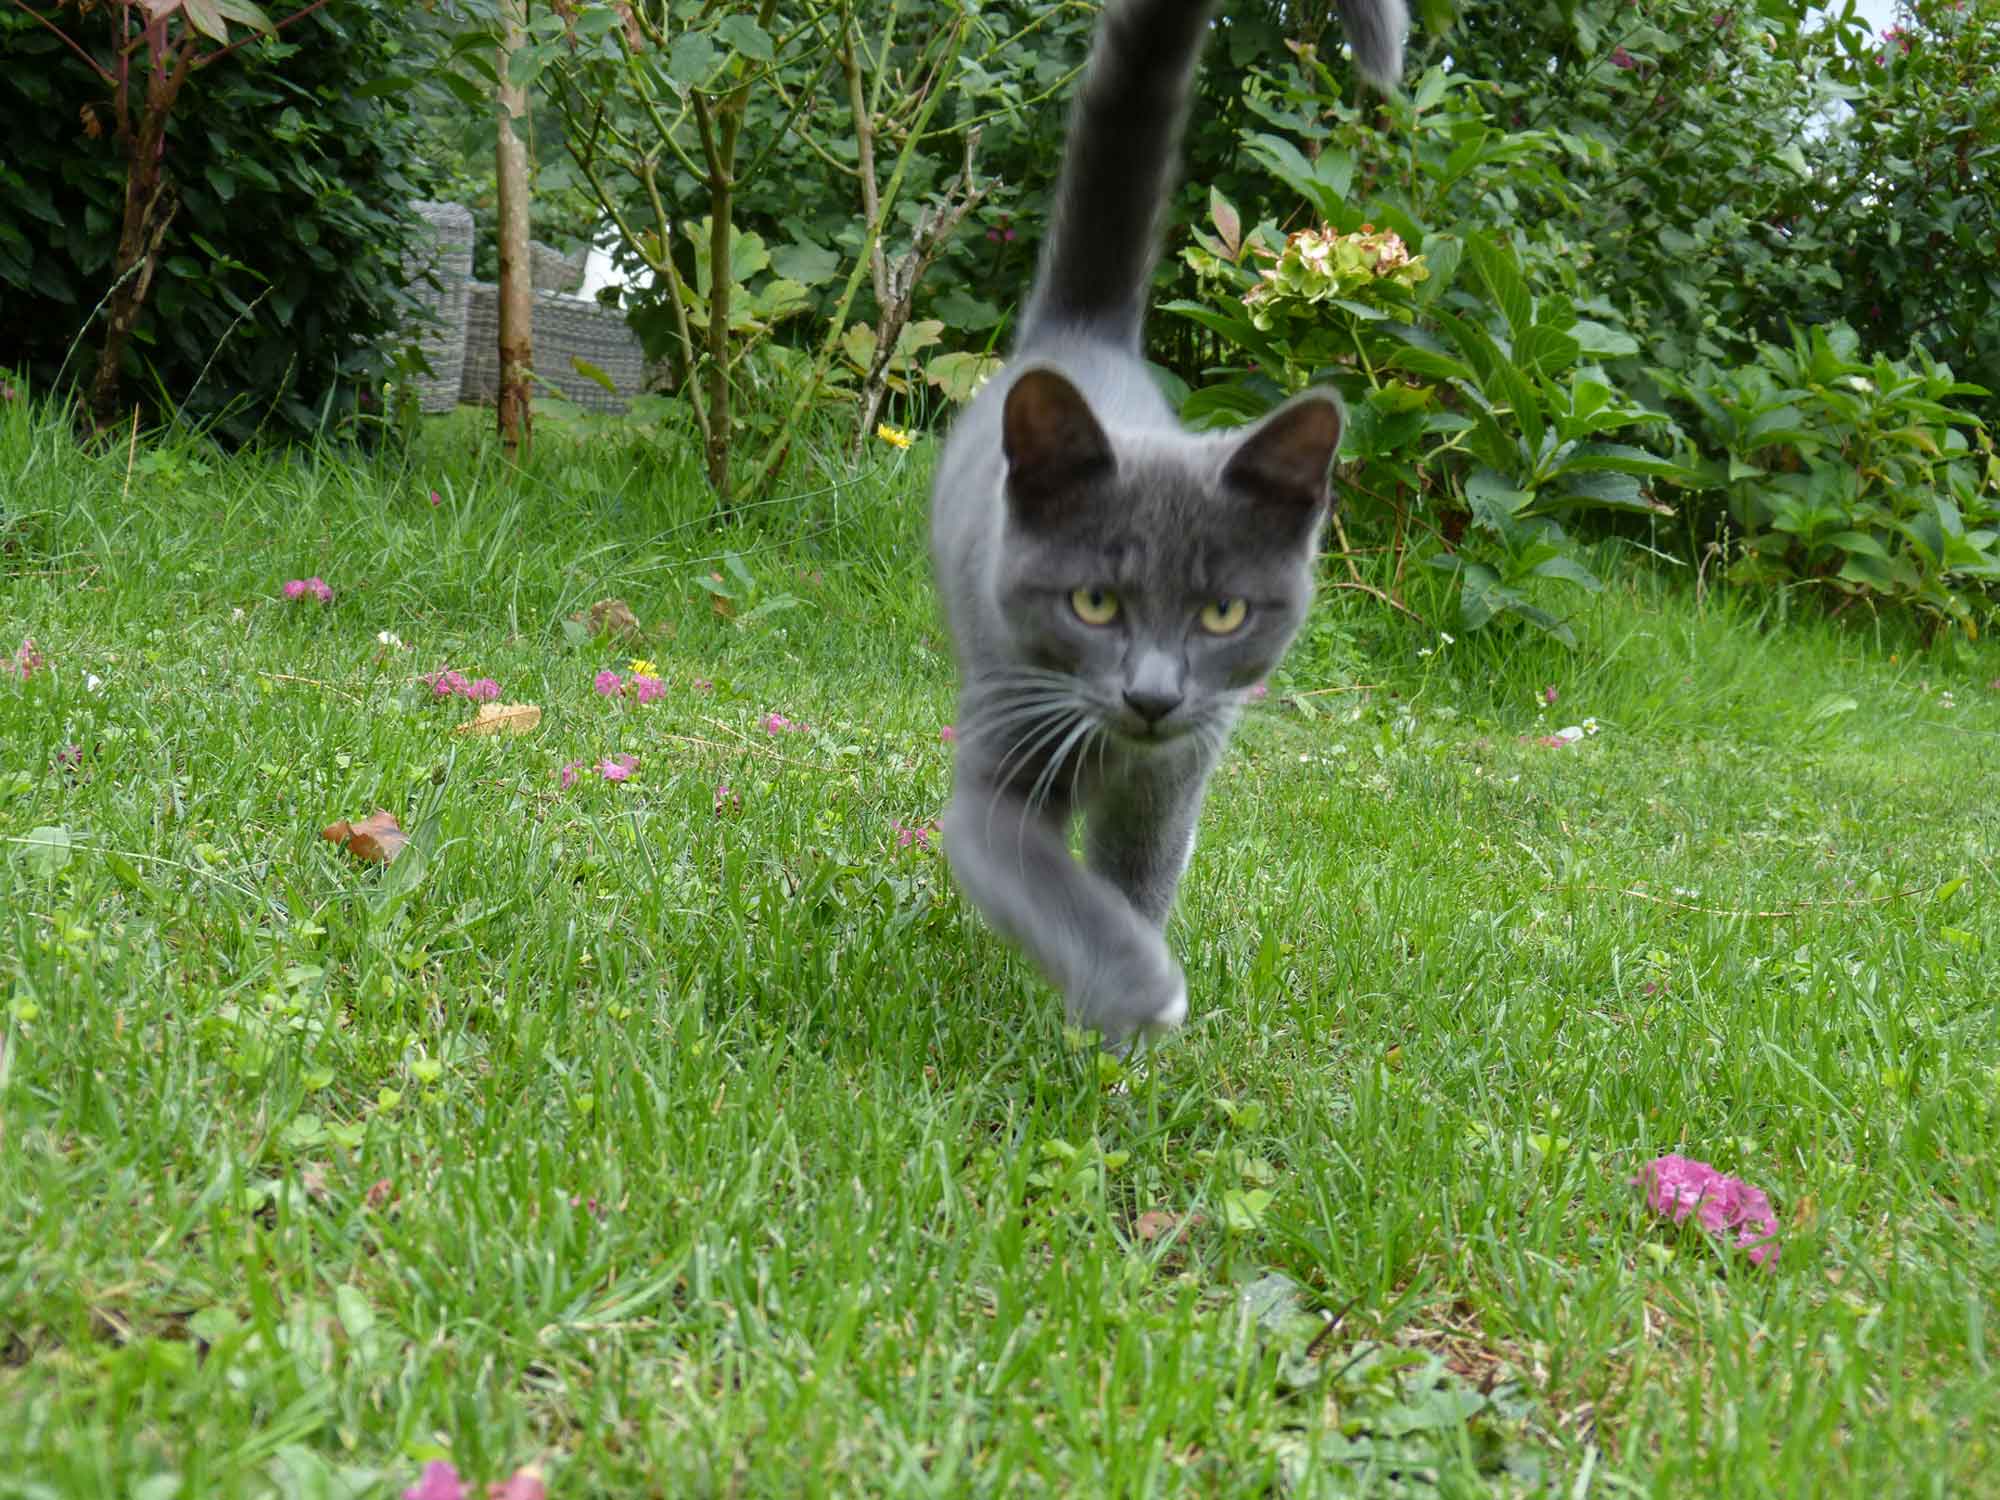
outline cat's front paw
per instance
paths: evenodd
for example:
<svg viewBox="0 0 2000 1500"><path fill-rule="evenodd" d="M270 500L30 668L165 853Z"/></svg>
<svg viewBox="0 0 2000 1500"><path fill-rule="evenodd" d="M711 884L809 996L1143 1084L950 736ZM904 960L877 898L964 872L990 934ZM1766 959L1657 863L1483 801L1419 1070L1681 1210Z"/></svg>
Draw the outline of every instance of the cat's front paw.
<svg viewBox="0 0 2000 1500"><path fill-rule="evenodd" d="M1159 1036L1181 1027L1187 1015L1187 985L1181 968L1162 945L1156 951L1107 968L1096 976L1090 993L1078 997L1071 1007L1074 1023L1097 1031L1119 1051L1136 1038Z"/></svg>

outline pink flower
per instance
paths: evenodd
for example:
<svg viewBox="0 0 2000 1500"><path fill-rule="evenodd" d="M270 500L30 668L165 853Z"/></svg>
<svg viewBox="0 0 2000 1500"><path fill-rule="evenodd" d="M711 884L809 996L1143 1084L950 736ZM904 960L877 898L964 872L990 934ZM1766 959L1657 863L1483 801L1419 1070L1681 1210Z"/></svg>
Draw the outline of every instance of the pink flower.
<svg viewBox="0 0 2000 1500"><path fill-rule="evenodd" d="M615 783L622 783L629 779L636 770L638 762L637 757L629 754L616 754L601 761L593 768L604 780Z"/></svg>
<svg viewBox="0 0 2000 1500"><path fill-rule="evenodd" d="M711 680L703 678L696 678L691 685L696 692L707 693L713 690L714 685Z"/></svg>
<svg viewBox="0 0 2000 1500"><path fill-rule="evenodd" d="M1557 687L1552 684L1545 687L1541 695L1543 702L1547 705L1553 706L1558 700L1559 695Z"/></svg>
<svg viewBox="0 0 2000 1500"><path fill-rule="evenodd" d="M464 693L467 698L476 702L486 702L497 701L500 696L500 689L497 681L489 677L477 679L468 685Z"/></svg>
<svg viewBox="0 0 2000 1500"><path fill-rule="evenodd" d="M323 604L330 603L334 593L321 577L315 576L310 578L289 580L282 585L283 596L288 600L300 600L310 595Z"/></svg>
<svg viewBox="0 0 2000 1500"><path fill-rule="evenodd" d="M957 738L955 727L949 724L941 727L939 737L941 743L950 744L955 743Z"/></svg>
<svg viewBox="0 0 2000 1500"><path fill-rule="evenodd" d="M1268 697L1268 683L1260 680L1249 689L1248 696L1251 701L1262 701Z"/></svg>
<svg viewBox="0 0 2000 1500"><path fill-rule="evenodd" d="M898 820L892 822L898 847L907 848L913 845L928 852L933 846L931 840L941 831L936 823L908 827Z"/></svg>
<svg viewBox="0 0 2000 1500"><path fill-rule="evenodd" d="M441 498L439 492L435 489L429 490L429 502L432 507L437 507L441 502Z"/></svg>
<svg viewBox="0 0 2000 1500"><path fill-rule="evenodd" d="M13 654L9 668L12 674L24 680L45 665L46 659L31 637L25 637Z"/></svg>
<svg viewBox="0 0 2000 1500"><path fill-rule="evenodd" d="M461 1479L450 1462L435 1460L426 1465L419 1483L402 1491L403 1500L468 1500L473 1486Z"/></svg>
<svg viewBox="0 0 2000 1500"><path fill-rule="evenodd" d="M1615 67L1628 70L1638 66L1635 61L1622 45L1614 46L1610 60Z"/></svg>
<svg viewBox="0 0 2000 1500"><path fill-rule="evenodd" d="M563 765L558 772L561 789L566 791L572 787L585 763L581 760L574 760Z"/></svg>
<svg viewBox="0 0 2000 1500"><path fill-rule="evenodd" d="M1646 1187L1648 1208L1678 1224L1695 1214L1706 1231L1747 1252L1752 1263L1767 1268L1776 1264L1778 1222L1766 1193L1741 1179L1717 1172L1708 1163L1669 1153L1646 1163L1630 1182Z"/></svg>
<svg viewBox="0 0 2000 1500"><path fill-rule="evenodd" d="M713 790L714 810L718 816L726 811L740 810L741 804L740 796L726 783L718 782Z"/></svg>
<svg viewBox="0 0 2000 1500"><path fill-rule="evenodd" d="M616 672L605 668L596 674L593 680L594 691L603 696L614 697L621 695L624 686L622 678Z"/></svg>
<svg viewBox="0 0 2000 1500"><path fill-rule="evenodd" d="M468 691L469 685L466 678L455 670L443 669L422 679L430 685L436 697L441 698L465 695Z"/></svg>
<svg viewBox="0 0 2000 1500"><path fill-rule="evenodd" d="M808 726L801 721L792 721L776 711L767 714L761 722L766 733L774 736L786 732L804 732Z"/></svg>
<svg viewBox="0 0 2000 1500"><path fill-rule="evenodd" d="M666 690L662 678L635 674L627 685L627 691L633 695L641 705L665 696Z"/></svg>

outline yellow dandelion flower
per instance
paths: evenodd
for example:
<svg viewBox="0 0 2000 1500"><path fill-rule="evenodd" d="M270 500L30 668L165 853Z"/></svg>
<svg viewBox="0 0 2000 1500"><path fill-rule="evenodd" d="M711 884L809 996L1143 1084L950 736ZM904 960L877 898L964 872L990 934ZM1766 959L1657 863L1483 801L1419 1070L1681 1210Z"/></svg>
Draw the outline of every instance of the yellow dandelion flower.
<svg viewBox="0 0 2000 1500"><path fill-rule="evenodd" d="M635 658L628 661L628 669L631 673L650 676L656 676L658 670L655 664L648 660Z"/></svg>
<svg viewBox="0 0 2000 1500"><path fill-rule="evenodd" d="M909 431L901 429L882 423L876 428L876 437L900 449L907 450L912 446L913 436Z"/></svg>

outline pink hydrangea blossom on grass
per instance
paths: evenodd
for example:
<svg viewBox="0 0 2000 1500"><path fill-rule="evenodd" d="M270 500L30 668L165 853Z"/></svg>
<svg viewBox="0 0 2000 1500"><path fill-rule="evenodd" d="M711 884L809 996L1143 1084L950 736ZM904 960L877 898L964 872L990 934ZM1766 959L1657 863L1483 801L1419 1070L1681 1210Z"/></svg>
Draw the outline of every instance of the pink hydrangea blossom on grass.
<svg viewBox="0 0 2000 1500"><path fill-rule="evenodd" d="M467 692L469 684L466 678L455 670L443 669L422 679L431 687L436 697L443 698L463 695Z"/></svg>
<svg viewBox="0 0 2000 1500"><path fill-rule="evenodd" d="M311 596L323 604L332 602L333 592L321 577L315 576L310 578L288 580L282 586L283 596L288 600L298 600Z"/></svg>
<svg viewBox="0 0 2000 1500"><path fill-rule="evenodd" d="M927 851L934 847L932 841L941 831L936 823L913 826L907 826L897 820L892 822L898 847L907 848L914 846Z"/></svg>
<svg viewBox="0 0 2000 1500"><path fill-rule="evenodd" d="M657 677L636 674L628 681L626 692L642 704L654 701L665 696L666 690L663 680Z"/></svg>
<svg viewBox="0 0 2000 1500"><path fill-rule="evenodd" d="M783 733L805 731L808 727L804 722L791 720L778 712L771 712L764 716L761 726L766 733L774 736Z"/></svg>
<svg viewBox="0 0 2000 1500"><path fill-rule="evenodd" d="M624 682L618 673L609 669L598 671L593 680L593 687L598 694L608 697L616 697L621 695L624 689Z"/></svg>
<svg viewBox="0 0 2000 1500"><path fill-rule="evenodd" d="M454 1465L446 1461L435 1460L426 1464L418 1483L401 1491L403 1500L467 1500L472 1492L472 1486L460 1478Z"/></svg>
<svg viewBox="0 0 2000 1500"><path fill-rule="evenodd" d="M496 702L500 696L500 689L496 680L489 677L475 680L467 686L464 696L475 702Z"/></svg>
<svg viewBox="0 0 2000 1500"><path fill-rule="evenodd" d="M1648 1209L1679 1224L1694 1214L1707 1232L1746 1252L1753 1264L1766 1268L1774 1266L1778 1255L1778 1222L1766 1193L1735 1176L1719 1173L1709 1163L1669 1153L1644 1164L1631 1182L1646 1189Z"/></svg>
<svg viewBox="0 0 2000 1500"><path fill-rule="evenodd" d="M637 757L630 754L617 754L600 761L594 768L597 774L605 780L614 783L621 783L627 780L635 773L638 763Z"/></svg>

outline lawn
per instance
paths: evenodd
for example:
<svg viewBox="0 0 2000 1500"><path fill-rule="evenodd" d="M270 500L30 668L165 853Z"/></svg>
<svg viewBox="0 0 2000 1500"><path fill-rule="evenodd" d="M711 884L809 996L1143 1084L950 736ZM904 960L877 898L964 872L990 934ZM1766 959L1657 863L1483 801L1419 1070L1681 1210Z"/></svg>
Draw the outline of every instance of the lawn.
<svg viewBox="0 0 2000 1500"><path fill-rule="evenodd" d="M181 439L83 455L44 413L0 406L0 659L32 635L42 665L0 685L0 1497L397 1496L440 1458L482 1486L538 1462L555 1497L2000 1494L2000 1322L1998 655L1907 629L1707 591L1638 553L1601 559L1615 583L1581 604L1573 653L1539 638L1419 627L1352 590L1331 591L1220 775L1171 934L1191 980L1189 1029L1128 1070L1062 1029L1059 1003L955 896L929 826L948 792L952 685L923 566L924 445L714 525L686 456L553 429L518 475L449 426L380 456L226 457ZM1651 1215L1632 1177L1663 1152L1696 1156L1769 1192L1782 1227L1774 1265ZM527 735L459 735L476 706L424 680L448 669L542 712ZM380 808L410 839L387 866L321 836ZM589 608L627 600L639 639L593 633Z"/></svg>

